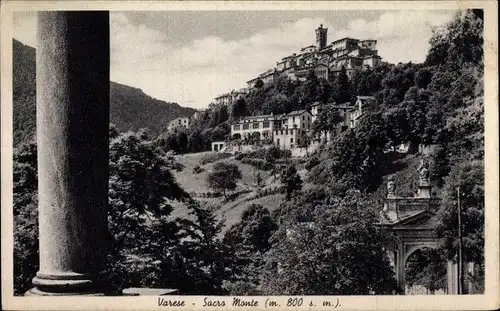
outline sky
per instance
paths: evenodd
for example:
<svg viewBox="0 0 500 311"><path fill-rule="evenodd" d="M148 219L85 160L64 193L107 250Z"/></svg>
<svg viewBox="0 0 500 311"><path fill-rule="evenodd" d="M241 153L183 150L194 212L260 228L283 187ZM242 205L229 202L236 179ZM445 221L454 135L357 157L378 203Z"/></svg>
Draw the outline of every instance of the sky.
<svg viewBox="0 0 500 311"><path fill-rule="evenodd" d="M220 94L247 86L246 81L275 66L280 59L293 53L298 53L301 48L315 43L315 30L321 24L328 29L327 43L345 37L377 40L378 54L389 63L408 62L422 62L428 50L433 28L442 25L451 20L456 11L405 10L309 11L130 11L124 12L116 11L110 12L111 73L112 81L139 88L151 97L195 108L204 108ZM14 16L14 38L36 48L36 18L34 12L17 12Z"/></svg>

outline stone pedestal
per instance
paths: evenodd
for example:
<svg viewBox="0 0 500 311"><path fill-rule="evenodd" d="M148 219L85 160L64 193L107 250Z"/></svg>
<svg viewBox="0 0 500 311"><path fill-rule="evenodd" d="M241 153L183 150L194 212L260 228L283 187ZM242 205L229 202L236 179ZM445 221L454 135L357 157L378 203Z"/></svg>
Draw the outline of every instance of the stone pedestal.
<svg viewBox="0 0 500 311"><path fill-rule="evenodd" d="M430 182L424 181L420 181L420 183L418 187L417 197L420 198L431 198L431 191L432 185L431 187Z"/></svg>
<svg viewBox="0 0 500 311"><path fill-rule="evenodd" d="M31 295L99 295L104 290L96 281L96 276L102 271L107 243L108 160L109 146L108 136L109 120L109 12L76 11L38 12L38 47L36 51L37 82L37 135L38 153L40 269L33 281L35 288L26 294Z"/></svg>

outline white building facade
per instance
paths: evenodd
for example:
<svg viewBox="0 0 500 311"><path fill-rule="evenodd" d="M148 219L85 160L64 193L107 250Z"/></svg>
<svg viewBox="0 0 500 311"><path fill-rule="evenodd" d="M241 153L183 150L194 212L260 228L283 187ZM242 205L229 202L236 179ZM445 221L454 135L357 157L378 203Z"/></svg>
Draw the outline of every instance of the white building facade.
<svg viewBox="0 0 500 311"><path fill-rule="evenodd" d="M243 139L246 137L250 137L253 135L258 135L261 139L272 138L272 132L275 126L276 116L271 114L269 115L252 116L246 117L236 122L231 125L231 137L234 139Z"/></svg>
<svg viewBox="0 0 500 311"><path fill-rule="evenodd" d="M175 129L176 128L183 127L187 129L188 127L189 129L189 118L185 117L179 117L181 118L177 118L169 122L168 126L168 130L171 131Z"/></svg>
<svg viewBox="0 0 500 311"><path fill-rule="evenodd" d="M216 141L211 143L211 150L215 152L220 152L224 151L226 144L224 141Z"/></svg>

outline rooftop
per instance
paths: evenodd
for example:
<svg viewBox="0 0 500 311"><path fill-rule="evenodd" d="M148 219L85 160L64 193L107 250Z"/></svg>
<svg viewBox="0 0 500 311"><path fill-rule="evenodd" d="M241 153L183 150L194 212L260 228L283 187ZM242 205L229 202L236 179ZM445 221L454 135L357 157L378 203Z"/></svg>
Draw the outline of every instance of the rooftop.
<svg viewBox="0 0 500 311"><path fill-rule="evenodd" d="M361 40L349 37L343 37L345 38L338 39L334 41L332 41L332 44L335 43L346 40L359 41ZM370 41L368 40L362 40L365 41Z"/></svg>
<svg viewBox="0 0 500 311"><path fill-rule="evenodd" d="M313 47L315 48L317 46L313 45L309 45L309 46L304 47L300 50L302 51L308 48Z"/></svg>
<svg viewBox="0 0 500 311"><path fill-rule="evenodd" d="M303 110L299 110L293 111L287 114L287 116L291 116L300 115L309 111L305 109L301 109Z"/></svg>
<svg viewBox="0 0 500 311"><path fill-rule="evenodd" d="M345 102L347 103L338 104L340 105L334 104L332 104L331 107L339 109L353 109L356 107L354 106L349 102Z"/></svg>
<svg viewBox="0 0 500 311"><path fill-rule="evenodd" d="M268 114L270 115L263 115L251 116L247 116L243 118L238 121L237 121L232 124L236 124L241 123L245 121L249 121L259 119L266 118L270 118L274 119L275 116L272 114Z"/></svg>
<svg viewBox="0 0 500 311"><path fill-rule="evenodd" d="M374 97L372 96L357 96L358 99L374 100Z"/></svg>

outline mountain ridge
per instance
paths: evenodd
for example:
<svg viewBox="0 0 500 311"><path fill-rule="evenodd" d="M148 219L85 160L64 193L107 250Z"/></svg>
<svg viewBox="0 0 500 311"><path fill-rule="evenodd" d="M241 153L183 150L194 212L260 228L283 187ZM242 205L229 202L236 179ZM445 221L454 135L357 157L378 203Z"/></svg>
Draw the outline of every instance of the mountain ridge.
<svg viewBox="0 0 500 311"><path fill-rule="evenodd" d="M110 81L110 120L121 131L136 131L141 128L148 128L153 135L157 135L167 130L168 122L178 117L188 117L195 112L194 108L180 106L178 103L164 101L151 97L138 88L115 82ZM15 146L21 143L34 138L36 127L36 49L13 38L13 140Z"/></svg>

